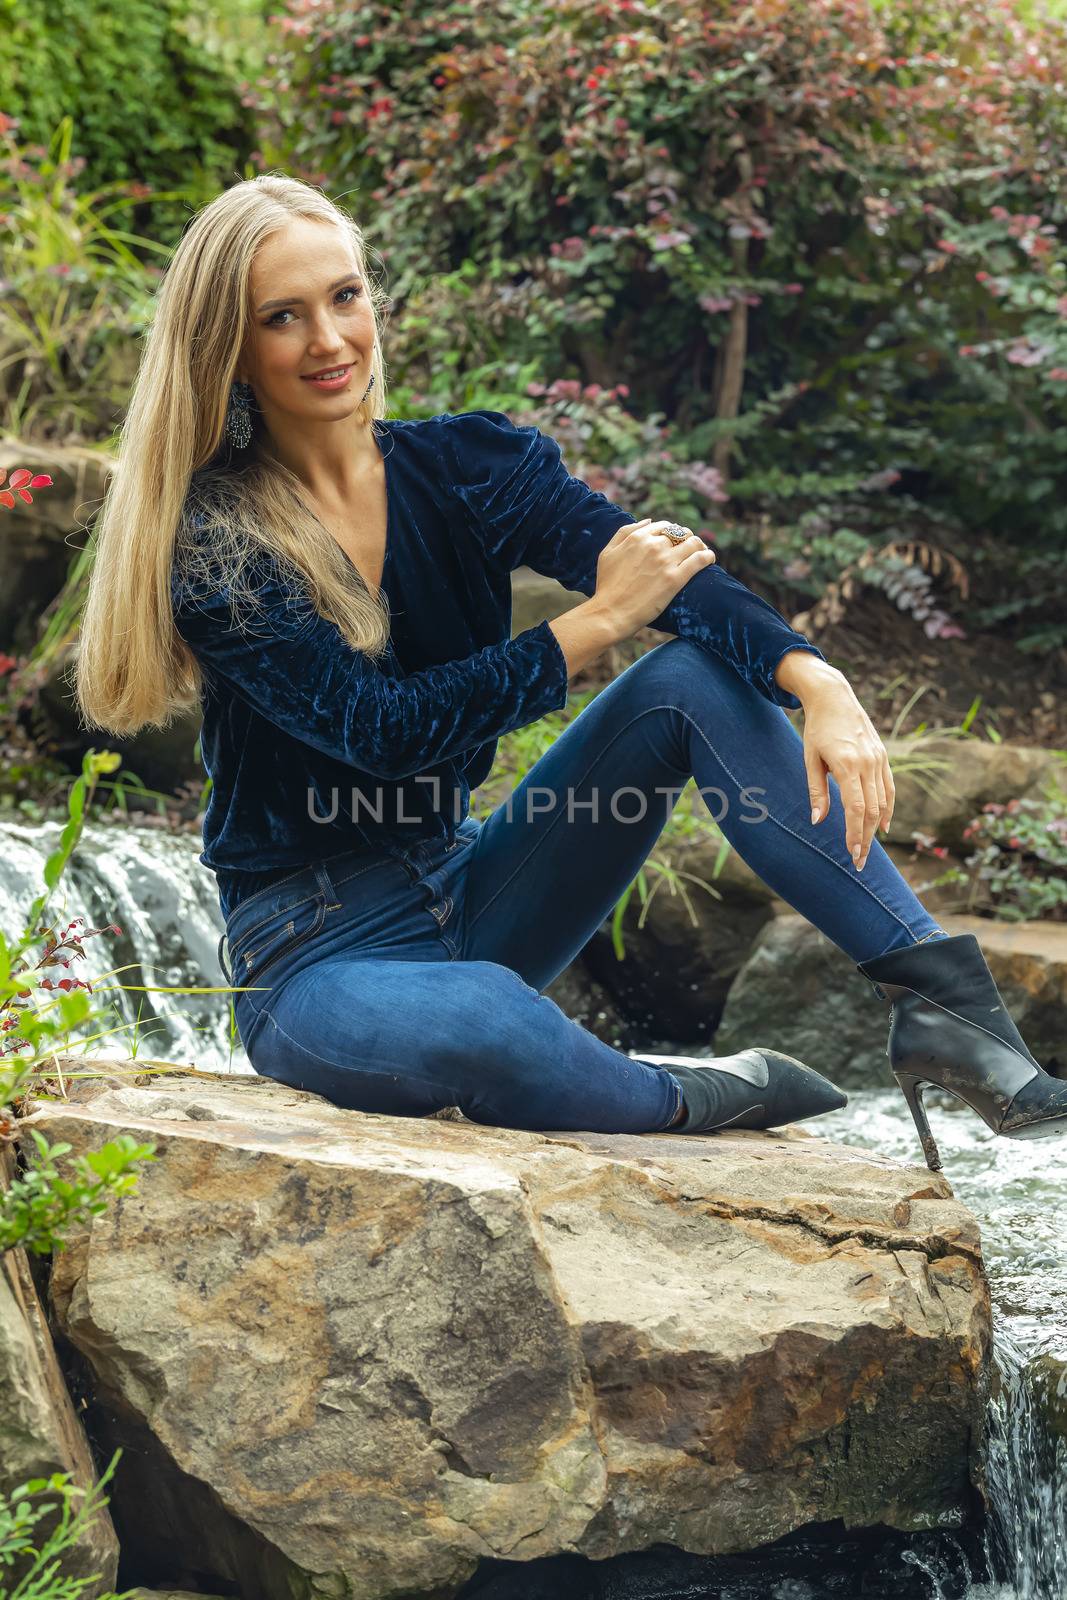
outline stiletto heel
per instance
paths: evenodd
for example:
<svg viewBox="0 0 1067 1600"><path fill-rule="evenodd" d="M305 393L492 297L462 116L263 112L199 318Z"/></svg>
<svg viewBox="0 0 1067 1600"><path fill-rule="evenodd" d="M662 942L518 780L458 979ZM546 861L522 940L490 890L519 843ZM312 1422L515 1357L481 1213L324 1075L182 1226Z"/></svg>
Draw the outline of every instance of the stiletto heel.
<svg viewBox="0 0 1067 1600"><path fill-rule="evenodd" d="M940 1156L926 1117L922 1094L929 1085L945 1090L974 1110L994 1133L1021 1140L1067 1134L1067 1083L1047 1074L1028 1049L1005 1006L973 933L904 946L857 967L874 985L877 994L892 1005L887 1053L891 1070L905 1096L931 1170L941 1170Z"/></svg>
<svg viewBox="0 0 1067 1600"><path fill-rule="evenodd" d="M923 1096L928 1083L911 1074L905 1073L893 1073L903 1093L920 1139L928 1168L932 1171L943 1171L942 1164L937 1144L932 1134L926 1113Z"/></svg>

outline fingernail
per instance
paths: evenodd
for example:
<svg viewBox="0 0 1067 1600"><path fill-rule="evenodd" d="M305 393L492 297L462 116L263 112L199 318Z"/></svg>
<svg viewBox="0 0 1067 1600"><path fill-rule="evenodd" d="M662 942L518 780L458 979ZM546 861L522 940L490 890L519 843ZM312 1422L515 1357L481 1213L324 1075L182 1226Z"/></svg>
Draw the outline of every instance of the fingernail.
<svg viewBox="0 0 1067 1600"><path fill-rule="evenodd" d="M861 852L861 847L858 845L854 845L851 852L854 862L858 862Z"/></svg>
<svg viewBox="0 0 1067 1600"><path fill-rule="evenodd" d="M818 823L820 812L818 809L813 809L811 815L811 821L813 825Z"/></svg>

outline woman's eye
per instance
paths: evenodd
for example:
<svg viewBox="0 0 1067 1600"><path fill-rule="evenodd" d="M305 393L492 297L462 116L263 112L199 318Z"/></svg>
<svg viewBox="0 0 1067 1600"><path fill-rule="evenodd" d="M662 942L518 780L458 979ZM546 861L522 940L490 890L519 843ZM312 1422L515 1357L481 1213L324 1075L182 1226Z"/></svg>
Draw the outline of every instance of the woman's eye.
<svg viewBox="0 0 1067 1600"><path fill-rule="evenodd" d="M349 285L338 292L338 298L343 295L359 296L362 292L362 285ZM289 311L283 309L273 314L263 326L286 326L276 321L279 317L292 315ZM345 300L345 304L351 303Z"/></svg>

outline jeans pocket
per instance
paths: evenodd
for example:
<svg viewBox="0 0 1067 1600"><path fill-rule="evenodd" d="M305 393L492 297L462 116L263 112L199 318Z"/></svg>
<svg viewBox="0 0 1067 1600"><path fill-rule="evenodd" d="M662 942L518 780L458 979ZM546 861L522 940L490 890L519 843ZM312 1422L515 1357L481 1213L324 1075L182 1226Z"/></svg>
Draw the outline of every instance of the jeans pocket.
<svg viewBox="0 0 1067 1600"><path fill-rule="evenodd" d="M326 913L326 895L321 891L294 906L284 907L262 921L242 936L228 949L234 985L241 986L251 983L280 958L288 955L318 932L323 925Z"/></svg>

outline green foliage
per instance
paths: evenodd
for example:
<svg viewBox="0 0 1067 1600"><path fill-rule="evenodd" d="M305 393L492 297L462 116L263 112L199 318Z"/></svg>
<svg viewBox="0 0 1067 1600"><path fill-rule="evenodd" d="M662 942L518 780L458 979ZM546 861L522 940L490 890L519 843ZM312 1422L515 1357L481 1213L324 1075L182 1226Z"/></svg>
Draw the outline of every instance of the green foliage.
<svg viewBox="0 0 1067 1600"><path fill-rule="evenodd" d="M62 1233L71 1225L84 1223L107 1209L111 1197L131 1193L136 1188L138 1163L156 1159L154 1143L140 1144L125 1133L96 1150L77 1157L67 1168L74 1176L64 1176L55 1165L56 1157L68 1154L73 1147L68 1143L49 1144L36 1127L28 1129L37 1147L38 1163L0 1192L0 1253L18 1245L40 1255L67 1247ZM14 1098L14 1079L9 1069L0 1073L0 1106Z"/></svg>
<svg viewBox="0 0 1067 1600"><path fill-rule="evenodd" d="M181 189L185 202L163 193L142 212L145 232L173 244L190 212L239 175L254 145L254 124L232 68L219 47L220 23L263 16L262 6L226 0L212 7L221 21L205 26L205 0L38 0L30 6L18 0L0 0L5 47L0 65L0 106L17 121L22 142L44 146L63 116L73 113L78 131L78 152L86 161L85 182L91 189L134 179L166 191Z"/></svg>
<svg viewBox="0 0 1067 1600"><path fill-rule="evenodd" d="M960 883L970 888L972 904L980 892L985 903L977 909L989 909L996 919L1013 921L1036 918L1067 921L1067 792L1054 781L1047 784L1041 800L1014 799L1004 804L990 802L963 832L974 848L966 858L966 870L950 866L934 883ZM923 839L919 844L931 853L943 857L946 851Z"/></svg>
<svg viewBox="0 0 1067 1600"><path fill-rule="evenodd" d="M0 1495L0 1568L10 1573L13 1587L5 1581L0 1586L0 1600L76 1600L88 1592L100 1600L129 1600L137 1591L130 1589L117 1594L99 1589L100 1572L81 1577L63 1576L61 1556L73 1550L109 1501L101 1492L113 1474L123 1451L119 1448L94 1484L85 1490L73 1483L67 1471L29 1480L14 1487L8 1495ZM60 1515L39 1550L32 1529L58 1510ZM46 1494L59 1497L32 1503L31 1498ZM74 1511L74 1501L81 1502Z"/></svg>
<svg viewBox="0 0 1067 1600"><path fill-rule="evenodd" d="M290 0L279 24L283 42L256 88L263 162L293 169L344 198L367 228L389 272L403 385L435 402L447 382L453 407L469 403L469 380L513 394L529 373L628 390L638 416L672 416L681 456L695 462L732 439L734 508L786 527L814 514L824 524L808 591L839 577L858 550L925 536L905 522L916 505L941 520L939 545L981 576L973 618L930 585L912 608L983 626L982 602L1014 607L1001 615L1028 648L1049 649L1063 638L1053 597L1063 589L1067 511L1060 488L1067 449L1067 263L1063 245L1067 46L1064 22L1036 19L1029 34L1007 6L976 0L922 0L908 7L671 0L657 8L504 0L490 8ZM739 307L746 317L742 415L718 414L728 333ZM857 524L851 511L859 490L869 515Z"/></svg>
<svg viewBox="0 0 1067 1600"><path fill-rule="evenodd" d="M121 418L140 355L135 338L146 324L158 266L145 265L134 249L165 255L164 247L121 226L124 212L135 202L128 183L114 183L92 191L76 185L83 164L71 154L74 130L71 117L64 117L43 152L32 156L6 131L0 133L7 157L0 165L0 348L0 427L12 435L67 439L79 435L93 439Z"/></svg>

